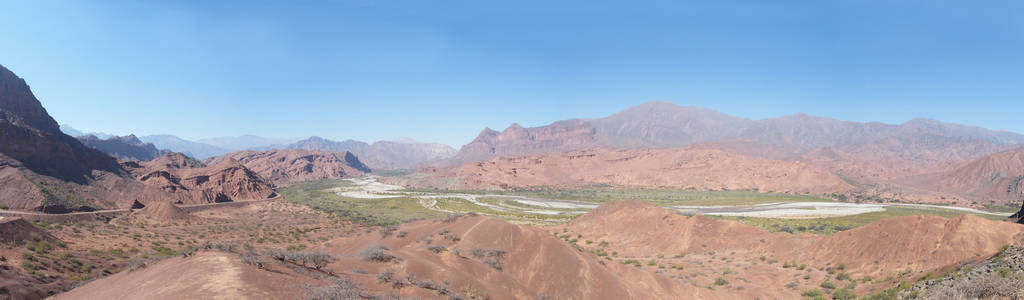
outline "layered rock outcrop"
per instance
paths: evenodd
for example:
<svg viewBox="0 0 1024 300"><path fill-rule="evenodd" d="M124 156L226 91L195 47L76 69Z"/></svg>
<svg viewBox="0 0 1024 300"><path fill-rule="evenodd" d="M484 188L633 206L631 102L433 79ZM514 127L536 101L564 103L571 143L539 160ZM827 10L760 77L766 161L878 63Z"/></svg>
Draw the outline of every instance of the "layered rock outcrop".
<svg viewBox="0 0 1024 300"><path fill-rule="evenodd" d="M364 176L371 171L356 156L349 152L341 153L300 149L291 149L287 150L255 151L243 151L235 152L219 157L206 160L208 164L216 165L226 160L234 160L264 178L277 183L287 183L301 181Z"/></svg>

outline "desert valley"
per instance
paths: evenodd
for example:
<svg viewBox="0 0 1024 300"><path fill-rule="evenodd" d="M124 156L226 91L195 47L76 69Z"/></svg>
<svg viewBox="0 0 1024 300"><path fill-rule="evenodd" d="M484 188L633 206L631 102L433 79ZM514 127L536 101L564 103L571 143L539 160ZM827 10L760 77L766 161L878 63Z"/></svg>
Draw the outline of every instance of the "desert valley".
<svg viewBox="0 0 1024 300"><path fill-rule="evenodd" d="M372 142L335 141L315 136L303 139L278 139L247 136L190 141L172 135L122 136L82 132L54 120L23 78L0 66L0 299L785 299L1018 299L1024 296L1024 135L922 118L899 124L851 122L802 114L755 120L727 115L711 109L660 102L640 104L603 118L562 120L530 129L514 124L501 131L486 129L461 149L404 139Z"/></svg>

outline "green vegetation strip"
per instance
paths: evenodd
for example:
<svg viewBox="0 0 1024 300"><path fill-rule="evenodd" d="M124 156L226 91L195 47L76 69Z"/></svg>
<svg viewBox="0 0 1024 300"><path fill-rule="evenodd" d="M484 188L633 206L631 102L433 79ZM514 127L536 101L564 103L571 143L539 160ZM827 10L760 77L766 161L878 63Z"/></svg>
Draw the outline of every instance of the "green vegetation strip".
<svg viewBox="0 0 1024 300"><path fill-rule="evenodd" d="M499 217L508 220L524 222L542 222L546 223L555 222L565 222L570 220L576 216L572 215L556 215L534 214L516 211L506 211L496 210L488 207L477 205L467 200L460 198L437 198L437 208L449 211L467 213L471 212Z"/></svg>
<svg viewBox="0 0 1024 300"><path fill-rule="evenodd" d="M947 218L951 218L963 214L970 214L965 212L942 209L915 208L899 207L886 207L885 211L838 217L813 219L789 219L746 217L729 217L711 216L720 219L734 220L772 232L789 232L793 233L802 232L827 235L861 226L883 219L892 217L922 215L933 215ZM1000 220L1005 217L983 214L974 214L992 220Z"/></svg>
<svg viewBox="0 0 1024 300"><path fill-rule="evenodd" d="M424 208L417 199L407 197L372 199L350 198L340 196L329 190L333 188L351 186L350 182L343 180L323 180L298 183L280 189L281 195L287 200L322 211L340 216L352 222L370 225L391 225L398 224L411 219L425 218L432 219L443 217L444 213Z"/></svg>

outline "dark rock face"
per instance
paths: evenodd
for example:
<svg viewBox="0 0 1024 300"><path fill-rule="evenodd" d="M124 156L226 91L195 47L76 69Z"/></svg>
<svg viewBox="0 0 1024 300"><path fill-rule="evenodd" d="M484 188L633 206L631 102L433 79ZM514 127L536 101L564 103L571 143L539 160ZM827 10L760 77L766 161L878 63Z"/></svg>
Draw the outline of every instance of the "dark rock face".
<svg viewBox="0 0 1024 300"><path fill-rule="evenodd" d="M24 79L18 77L11 71L0 65L0 101L0 109L10 114L19 118L23 127L30 127L40 131L54 135L61 133L59 126L53 118L49 116L47 112L33 94Z"/></svg>
<svg viewBox="0 0 1024 300"><path fill-rule="evenodd" d="M1008 192L1016 196L1016 197L1022 204L1021 210L1016 213L1008 218L1008 220L1019 223L1024 224L1024 176L1020 176L1014 180L1013 184L1008 187Z"/></svg>
<svg viewBox="0 0 1024 300"><path fill-rule="evenodd" d="M106 139L101 139L93 135L85 135L77 138L85 145L103 152L118 159L123 160L150 161L167 153L169 151L157 149L155 145L143 142L135 136L131 135L120 137L113 137Z"/></svg>
<svg viewBox="0 0 1024 300"><path fill-rule="evenodd" d="M46 111L32 93L25 81L0 65L0 185L0 203L12 209L31 210L57 213L105 208L128 207L133 199L140 199L144 202L160 198L159 194L149 193L123 169L114 158L86 146L76 139L63 133L56 122Z"/></svg>
<svg viewBox="0 0 1024 300"><path fill-rule="evenodd" d="M0 66L0 153L19 161L27 168L36 173L78 183L87 183L91 178L91 170L101 170L123 174L117 164L116 160L100 152L84 146L77 140L61 132L55 120L49 116L23 79L19 78L6 68Z"/></svg>
<svg viewBox="0 0 1024 300"><path fill-rule="evenodd" d="M361 162L355 155L350 152L345 152L344 160L352 167L358 170L366 173L370 173L371 169Z"/></svg>

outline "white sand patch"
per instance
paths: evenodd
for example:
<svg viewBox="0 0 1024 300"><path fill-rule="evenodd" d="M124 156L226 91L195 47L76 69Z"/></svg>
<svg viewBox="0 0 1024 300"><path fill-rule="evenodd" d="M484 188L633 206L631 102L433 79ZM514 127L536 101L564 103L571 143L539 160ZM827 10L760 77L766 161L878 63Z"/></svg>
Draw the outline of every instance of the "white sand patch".
<svg viewBox="0 0 1024 300"><path fill-rule="evenodd" d="M823 207L811 209L797 209L793 208L777 209L758 211L730 212L715 212L701 213L705 215L730 216L756 217L769 218L804 219L824 218L856 215L866 213L884 211L886 208L880 207Z"/></svg>
<svg viewBox="0 0 1024 300"><path fill-rule="evenodd" d="M588 204L542 199L532 198L528 198L513 196L495 195L493 196L514 200L520 203L527 205L560 209L594 209L600 205L595 204Z"/></svg>

